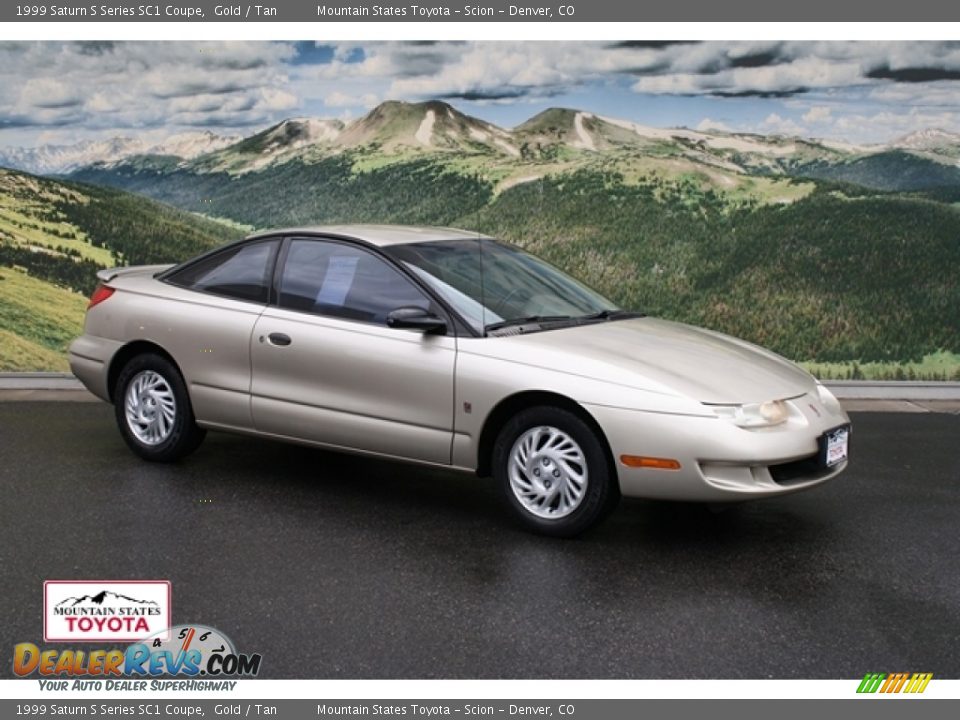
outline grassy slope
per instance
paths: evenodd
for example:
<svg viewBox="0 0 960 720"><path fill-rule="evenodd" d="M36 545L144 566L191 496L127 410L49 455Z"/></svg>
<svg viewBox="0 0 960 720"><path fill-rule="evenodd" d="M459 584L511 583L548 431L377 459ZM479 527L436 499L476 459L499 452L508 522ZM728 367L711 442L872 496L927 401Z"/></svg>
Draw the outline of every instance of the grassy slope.
<svg viewBox="0 0 960 720"><path fill-rule="evenodd" d="M0 170L0 237L19 247L45 250L56 255L70 255L105 265L111 262L110 250L95 246L83 230L67 220L66 216L57 210L59 204L85 204L91 201L90 197L67 186L24 174Z"/></svg>
<svg viewBox="0 0 960 720"><path fill-rule="evenodd" d="M0 370L66 370L65 348L81 332L86 296L96 284L95 271L125 261L133 264L181 260L241 234L224 225L117 190L58 182L0 169L0 355Z"/></svg>
<svg viewBox="0 0 960 720"><path fill-rule="evenodd" d="M67 370L65 351L70 341L81 333L86 302L85 296L28 276L20 270L0 267L0 370Z"/></svg>
<svg viewBox="0 0 960 720"><path fill-rule="evenodd" d="M875 362L861 363L857 362L827 363L805 362L800 364L819 378L826 380L894 380L898 381L911 380L960 381L960 353L939 352L924 356L920 361L902 362Z"/></svg>

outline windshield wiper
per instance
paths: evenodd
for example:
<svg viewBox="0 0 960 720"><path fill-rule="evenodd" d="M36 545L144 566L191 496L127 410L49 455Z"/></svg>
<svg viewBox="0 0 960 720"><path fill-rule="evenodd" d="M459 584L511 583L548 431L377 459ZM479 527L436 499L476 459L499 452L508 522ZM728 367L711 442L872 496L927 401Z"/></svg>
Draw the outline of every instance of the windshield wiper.
<svg viewBox="0 0 960 720"><path fill-rule="evenodd" d="M484 334L507 327L538 323L572 321L576 319L571 316L567 315L533 315L522 317L509 319L489 324L484 327Z"/></svg>
<svg viewBox="0 0 960 720"><path fill-rule="evenodd" d="M619 309L612 310L606 309L598 312L580 316L560 315L534 315L504 320L489 324L484 327L484 334L508 327L532 324L539 324L555 322L571 322L575 324L600 320L623 319L645 317L643 313Z"/></svg>
<svg viewBox="0 0 960 720"><path fill-rule="evenodd" d="M606 309L595 313L580 316L576 319L587 321L600 320L621 319L644 317L644 313L637 312L620 309L611 310Z"/></svg>

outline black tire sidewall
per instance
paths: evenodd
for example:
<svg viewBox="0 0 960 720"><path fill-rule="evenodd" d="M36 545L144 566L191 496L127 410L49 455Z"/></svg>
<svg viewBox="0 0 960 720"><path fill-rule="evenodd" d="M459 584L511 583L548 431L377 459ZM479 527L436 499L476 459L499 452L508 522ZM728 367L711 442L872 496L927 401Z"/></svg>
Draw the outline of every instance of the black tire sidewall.
<svg viewBox="0 0 960 720"><path fill-rule="evenodd" d="M196 426L191 406L184 382L178 369L166 358L155 354L143 354L135 357L126 364L118 377L114 395L114 405L116 420L122 436L132 451L144 459L157 462L172 462L192 452L203 438L203 431ZM172 433L165 441L157 445L147 445L138 440L128 426L125 407L127 390L131 381L142 371L152 371L161 375L171 388L176 404L176 411Z"/></svg>
<svg viewBox="0 0 960 720"><path fill-rule="evenodd" d="M525 527L539 533L557 537L572 537L580 534L596 524L615 506L619 496L619 489L610 463L606 446L594 429L574 413L559 407L542 406L521 411L504 426L495 442L493 452L493 474L509 507ZM555 427L570 435L579 445L584 454L588 471L588 481L585 496L575 511L566 517L554 519L540 518L526 510L515 495L511 487L508 470L509 455L517 439L530 428L543 425Z"/></svg>

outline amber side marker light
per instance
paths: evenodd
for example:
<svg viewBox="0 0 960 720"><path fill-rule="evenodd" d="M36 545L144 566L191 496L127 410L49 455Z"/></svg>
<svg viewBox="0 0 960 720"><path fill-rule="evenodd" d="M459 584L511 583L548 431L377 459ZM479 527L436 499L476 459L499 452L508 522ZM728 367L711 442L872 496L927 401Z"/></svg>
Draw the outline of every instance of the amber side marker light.
<svg viewBox="0 0 960 720"><path fill-rule="evenodd" d="M625 466L635 468L646 468L668 470L680 470L681 464L675 459L628 455L621 455L620 460Z"/></svg>

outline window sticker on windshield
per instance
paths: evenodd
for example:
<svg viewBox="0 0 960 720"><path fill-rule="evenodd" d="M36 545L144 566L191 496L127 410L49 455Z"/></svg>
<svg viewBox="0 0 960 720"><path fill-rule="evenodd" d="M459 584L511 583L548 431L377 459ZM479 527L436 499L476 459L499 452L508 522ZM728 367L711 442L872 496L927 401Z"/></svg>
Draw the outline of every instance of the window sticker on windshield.
<svg viewBox="0 0 960 720"><path fill-rule="evenodd" d="M322 284L316 298L316 304L342 306L353 282L359 257L355 256L332 256L329 260L328 267Z"/></svg>

